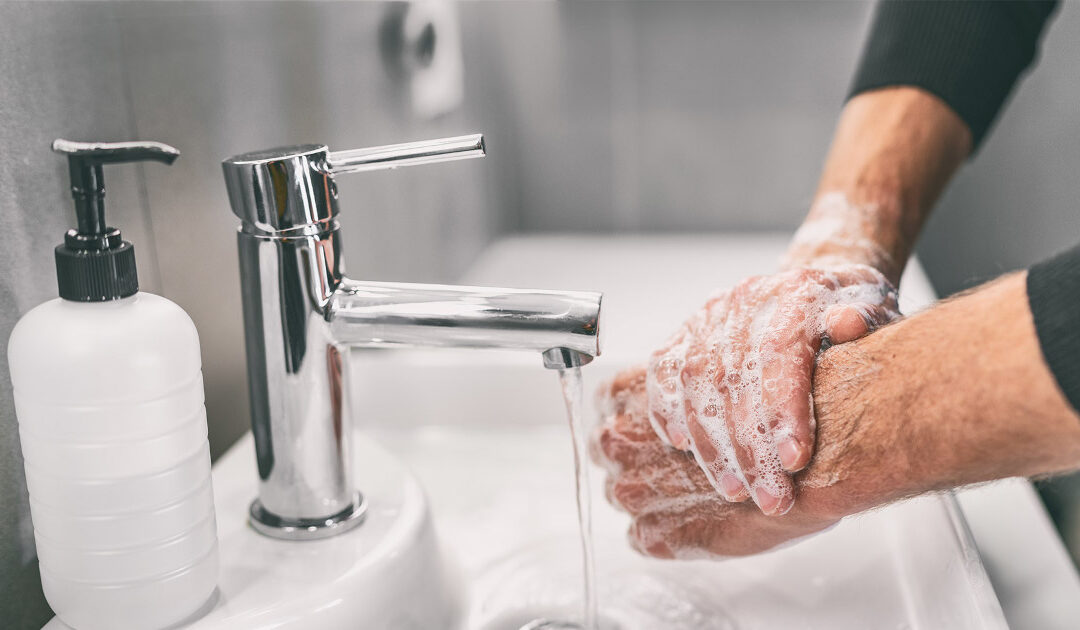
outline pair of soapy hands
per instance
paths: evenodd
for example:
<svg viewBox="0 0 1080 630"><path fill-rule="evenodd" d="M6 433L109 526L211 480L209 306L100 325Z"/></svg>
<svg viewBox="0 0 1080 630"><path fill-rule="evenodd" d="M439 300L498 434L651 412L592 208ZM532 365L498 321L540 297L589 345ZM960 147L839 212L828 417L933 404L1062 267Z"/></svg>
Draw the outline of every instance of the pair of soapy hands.
<svg viewBox="0 0 1080 630"><path fill-rule="evenodd" d="M898 316L896 290L880 271L872 266L826 258L822 264L790 266L779 274L750 278L712 297L653 356L648 366L626 371L598 393L602 422L593 442L593 458L608 471L607 499L631 514L630 543L641 552L659 557L694 557L753 553L828 524L781 518L796 502L792 474L807 466L814 452L815 425L812 396L812 376L817 354L824 345L851 342ZM742 522L740 532L725 531ZM759 509L744 504L750 498Z"/></svg>

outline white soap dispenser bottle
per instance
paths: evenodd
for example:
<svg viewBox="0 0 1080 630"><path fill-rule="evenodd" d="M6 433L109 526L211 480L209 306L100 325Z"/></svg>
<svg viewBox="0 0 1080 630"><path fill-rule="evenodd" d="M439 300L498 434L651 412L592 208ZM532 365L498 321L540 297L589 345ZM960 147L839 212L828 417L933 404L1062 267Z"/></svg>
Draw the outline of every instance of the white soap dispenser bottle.
<svg viewBox="0 0 1080 630"><path fill-rule="evenodd" d="M218 569L216 532L198 336L190 317L172 301L139 291L133 246L105 222L102 164L153 160L170 163L180 154L173 147L153 142L81 143L57 140L52 149L67 155L78 224L54 251L60 297L40 305L21 318L10 336L8 356L44 596L62 622L79 630L155 630L183 622L205 608L215 589Z"/></svg>

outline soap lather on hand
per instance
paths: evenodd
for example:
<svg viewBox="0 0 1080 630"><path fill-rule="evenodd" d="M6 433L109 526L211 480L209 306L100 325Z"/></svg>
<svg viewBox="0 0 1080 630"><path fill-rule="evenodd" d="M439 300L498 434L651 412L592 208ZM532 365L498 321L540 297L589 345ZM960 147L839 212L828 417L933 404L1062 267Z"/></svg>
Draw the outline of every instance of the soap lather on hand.
<svg viewBox="0 0 1080 630"><path fill-rule="evenodd" d="M717 495L706 475L689 453L671 448L662 442L649 424L645 389L646 373L642 367L626 369L597 393L597 404L603 418L591 442L593 460L607 471L605 488L608 501L629 514L633 520L628 533L630 545L643 554L661 558L699 559L747 555L768 549L784 542L823 530L841 518L832 512L819 509L817 501L804 502L782 517L767 516L751 504L727 502ZM808 469L799 475L801 487L812 486L827 474ZM814 463L827 471L831 467Z"/></svg>
<svg viewBox="0 0 1080 630"><path fill-rule="evenodd" d="M814 448L814 422L811 386L815 357L824 345L852 341L899 316L895 287L878 268L888 268L888 256L860 237L868 211L848 203L841 193L822 196L794 240L779 274L748 278L731 289L716 294L671 337L667 344L653 355L647 371L648 417L659 437L669 445L692 453L713 487L726 501L739 502L752 498L764 514L777 515L790 511L795 499L791 474L807 466Z"/></svg>

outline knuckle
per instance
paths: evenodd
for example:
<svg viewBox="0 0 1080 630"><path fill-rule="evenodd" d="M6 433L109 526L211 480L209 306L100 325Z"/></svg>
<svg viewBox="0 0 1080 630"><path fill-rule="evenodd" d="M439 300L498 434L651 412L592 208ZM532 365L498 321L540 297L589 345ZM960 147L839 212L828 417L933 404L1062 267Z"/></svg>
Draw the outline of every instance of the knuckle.
<svg viewBox="0 0 1080 630"><path fill-rule="evenodd" d="M640 482L631 481L617 478L613 481L611 493L614 500L614 504L622 508L631 514L639 514L647 505L651 496L647 486Z"/></svg>
<svg viewBox="0 0 1080 630"><path fill-rule="evenodd" d="M671 546L675 542L671 538L669 528L659 521L656 516L651 514L635 518L629 529L628 534L631 547L637 552L654 558L669 559L675 557Z"/></svg>
<svg viewBox="0 0 1080 630"><path fill-rule="evenodd" d="M604 427L598 435L596 441L598 444L600 453L609 461L615 461L619 451L618 446L620 440L610 427Z"/></svg>
<svg viewBox="0 0 1080 630"><path fill-rule="evenodd" d="M599 428L593 432L588 442L588 451L591 460L598 465L605 465L606 455L603 451L601 444L603 429Z"/></svg>

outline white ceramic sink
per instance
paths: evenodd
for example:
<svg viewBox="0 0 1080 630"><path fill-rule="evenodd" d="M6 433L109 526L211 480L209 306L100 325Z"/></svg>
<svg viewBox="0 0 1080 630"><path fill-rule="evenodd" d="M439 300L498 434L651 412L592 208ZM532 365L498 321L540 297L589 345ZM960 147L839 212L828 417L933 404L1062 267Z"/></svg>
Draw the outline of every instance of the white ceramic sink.
<svg viewBox="0 0 1080 630"><path fill-rule="evenodd" d="M625 545L626 517L606 505L596 491L594 533L600 549L598 565L602 617L618 621L622 630L677 630L815 628L1006 629L992 589L954 503L949 494L911 501L847 521L826 533L776 552L739 560L680 562L650 560L639 557ZM530 618L564 611L576 616L581 582L569 444L562 427L538 426L524 428L425 429L386 440L388 445L411 462L430 492L440 537L458 558L471 589L466 627L470 630L514 630ZM518 624L498 624L498 620L517 620Z"/></svg>

